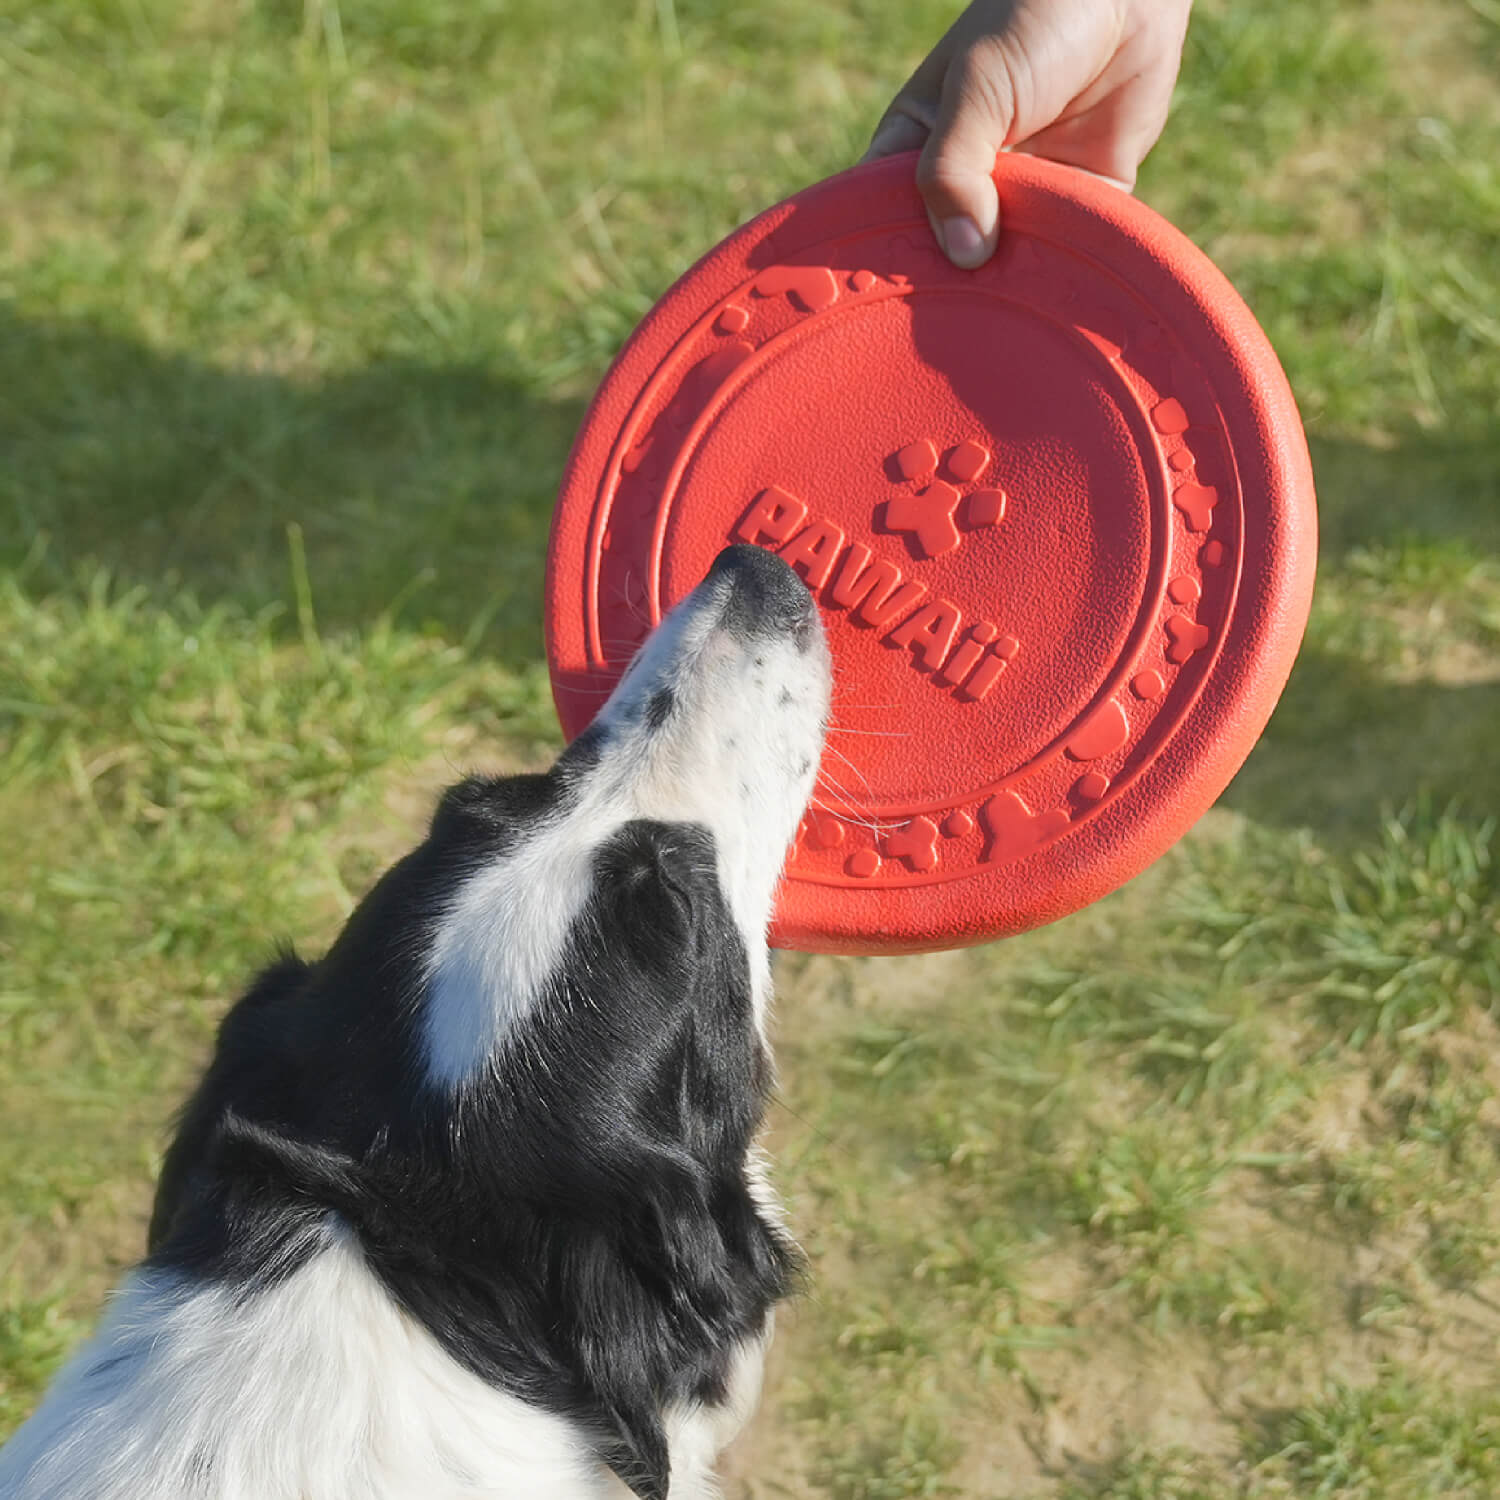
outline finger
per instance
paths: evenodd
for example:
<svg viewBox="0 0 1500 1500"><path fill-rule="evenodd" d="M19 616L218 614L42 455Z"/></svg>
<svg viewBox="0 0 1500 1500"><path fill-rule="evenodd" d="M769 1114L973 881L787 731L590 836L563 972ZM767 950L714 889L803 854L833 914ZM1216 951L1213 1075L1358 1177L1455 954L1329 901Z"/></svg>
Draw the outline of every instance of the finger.
<svg viewBox="0 0 1500 1500"><path fill-rule="evenodd" d="M904 101L898 98L878 126L861 161L870 161L907 151L920 149L925 143L930 132L930 126L906 111L903 106Z"/></svg>
<svg viewBox="0 0 1500 1500"><path fill-rule="evenodd" d="M1151 109L1148 102L1129 97L1123 91L1105 98L1083 111L1058 120L1040 131L1014 143L1013 149L1073 165L1132 192L1140 165L1159 136L1166 119L1166 108Z"/></svg>
<svg viewBox="0 0 1500 1500"><path fill-rule="evenodd" d="M1041 157L1073 168L1083 174L1130 194L1134 193L1136 173L1132 170L1128 179L1088 164L1098 158L1091 152L1075 153L1064 143L1044 133L1016 144L1012 149L1015 153Z"/></svg>
<svg viewBox="0 0 1500 1500"><path fill-rule="evenodd" d="M1113 56L1105 70L1061 109L1040 119L1040 130L1019 132L1012 148L1066 162L1131 190L1139 167L1166 125L1182 44L1182 18L1169 36L1166 48L1149 38L1133 37Z"/></svg>
<svg viewBox="0 0 1500 1500"><path fill-rule="evenodd" d="M940 245L953 263L970 270L984 263L994 251L999 225L999 204L993 176L997 155L1005 144L1014 119L1014 92L1004 58L975 48L956 59L946 75L936 121L918 163L917 182Z"/></svg>

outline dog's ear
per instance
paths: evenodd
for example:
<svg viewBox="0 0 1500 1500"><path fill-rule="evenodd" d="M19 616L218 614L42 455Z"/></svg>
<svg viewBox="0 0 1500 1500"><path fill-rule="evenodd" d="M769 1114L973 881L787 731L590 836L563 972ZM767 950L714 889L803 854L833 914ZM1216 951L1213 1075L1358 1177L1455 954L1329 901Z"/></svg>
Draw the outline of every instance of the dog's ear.
<svg viewBox="0 0 1500 1500"><path fill-rule="evenodd" d="M205 1164L218 1139L219 1101L222 1095L242 1085L265 1049L260 1043L267 1016L298 992L311 968L288 949L263 971L239 1003L228 1014L220 1027L217 1056L193 1096L179 1113L176 1129L159 1176L147 1238L148 1252L155 1253L168 1238L178 1218L188 1210L214 1180ZM276 1055L276 1066L290 1080L292 1061Z"/></svg>
<svg viewBox="0 0 1500 1500"><path fill-rule="evenodd" d="M588 1068L553 1067L558 1078L588 1077L587 1093L574 1100L567 1118L588 1118L599 1125L590 1140L590 1157L624 1181L633 1181L632 1170L619 1165L627 1154L643 1151L655 1162L665 1141L701 1165L740 1162L759 1113L769 1067L754 1022L750 970L744 942L719 882L715 841L701 825L641 821L626 824L600 853L592 908L581 925L571 991L588 996L552 1034L561 1047L576 1047L588 1060ZM622 1132L624 1119L637 1125L637 1132Z"/></svg>
<svg viewBox="0 0 1500 1500"><path fill-rule="evenodd" d="M361 1228L361 1206L369 1197L359 1184L359 1163L326 1147L299 1141L280 1131L259 1125L226 1108L214 1123L203 1148L203 1162L162 1238L151 1249L157 1263L191 1266L211 1275L271 1281L296 1269L319 1243L329 1208Z"/></svg>
<svg viewBox="0 0 1500 1500"><path fill-rule="evenodd" d="M655 965L696 947L701 924L717 904L716 856L712 836L698 825L638 820L625 825L601 851L596 875L601 924L613 940L622 941L633 954Z"/></svg>

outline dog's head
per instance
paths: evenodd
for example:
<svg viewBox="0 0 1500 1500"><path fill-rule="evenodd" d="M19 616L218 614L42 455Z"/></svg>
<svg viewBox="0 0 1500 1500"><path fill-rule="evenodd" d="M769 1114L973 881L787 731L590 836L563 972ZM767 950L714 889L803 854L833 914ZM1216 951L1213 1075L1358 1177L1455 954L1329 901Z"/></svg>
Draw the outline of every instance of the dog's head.
<svg viewBox="0 0 1500 1500"><path fill-rule="evenodd" d="M473 782L454 790L444 807L447 815L493 822L504 844L455 888L429 953L425 1038L432 1076L454 1084L473 1074L585 948L635 955L643 962L681 965L692 946L707 943L711 913L727 914L747 968L757 1026L767 988L766 930L782 865L817 775L832 683L827 646L813 597L785 563L758 547L734 546L721 553L703 582L664 619L643 645L600 713L545 777L507 783Z"/></svg>

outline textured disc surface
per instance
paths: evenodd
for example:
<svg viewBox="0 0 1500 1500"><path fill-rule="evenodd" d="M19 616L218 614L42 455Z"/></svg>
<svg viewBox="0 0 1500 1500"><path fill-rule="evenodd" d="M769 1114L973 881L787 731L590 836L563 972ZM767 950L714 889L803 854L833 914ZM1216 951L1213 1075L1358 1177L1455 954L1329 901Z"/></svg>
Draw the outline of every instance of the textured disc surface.
<svg viewBox="0 0 1500 1500"><path fill-rule="evenodd" d="M997 167L1005 218L997 256L978 272L958 271L937 252L913 183L914 157L895 157L836 176L761 215L706 256L650 312L606 376L574 445L554 522L547 578L547 637L555 700L567 735L583 730L652 624L699 581L725 543L747 541L778 551L805 579L821 605L835 661L835 711L816 804L802 825L783 887L773 936L783 946L834 952L907 952L956 946L1019 931L1071 912L1137 874L1180 836L1223 790L1263 729L1288 674L1310 607L1316 528L1311 471L1296 407L1270 345L1229 283L1189 241L1136 199L1081 174L1030 157L1007 154Z"/></svg>

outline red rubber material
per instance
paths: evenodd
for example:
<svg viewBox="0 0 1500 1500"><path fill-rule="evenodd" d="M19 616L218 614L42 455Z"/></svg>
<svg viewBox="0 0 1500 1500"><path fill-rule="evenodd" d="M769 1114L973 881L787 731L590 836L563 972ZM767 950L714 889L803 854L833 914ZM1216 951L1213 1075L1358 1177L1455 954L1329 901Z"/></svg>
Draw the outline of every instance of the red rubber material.
<svg viewBox="0 0 1500 1500"><path fill-rule="evenodd" d="M961 272L936 252L906 156L860 166L772 208L713 249L664 296L626 345L597 393L568 463L549 548L546 621L555 703L569 737L583 729L651 624L697 583L726 542L747 540L779 551L808 581L823 608L835 665L834 725L818 796L789 863L772 936L779 945L824 952L897 953L961 946L1029 929L1078 909L1139 873L1179 838L1222 792L1264 728L1289 672L1309 610L1317 539L1312 475L1297 409L1273 350L1229 282L1187 239L1136 199L1079 172L1016 153L996 166L1004 214L999 252L982 270Z"/></svg>

